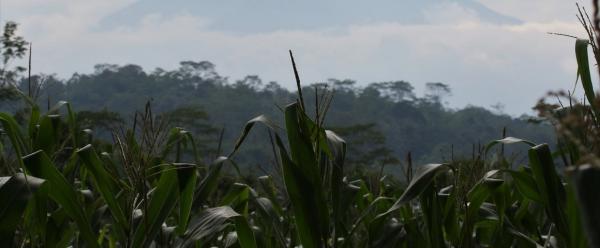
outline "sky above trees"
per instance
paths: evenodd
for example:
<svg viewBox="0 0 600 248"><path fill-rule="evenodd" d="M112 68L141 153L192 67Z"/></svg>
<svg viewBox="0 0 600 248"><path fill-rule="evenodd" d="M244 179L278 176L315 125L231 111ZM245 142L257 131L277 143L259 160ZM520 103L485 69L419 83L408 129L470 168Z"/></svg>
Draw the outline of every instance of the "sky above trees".
<svg viewBox="0 0 600 248"><path fill-rule="evenodd" d="M265 81L277 81L284 86L294 87L287 49L293 49L304 83L325 82L328 78L353 79L364 85L378 81L404 80L412 82L418 93L424 91L426 82L442 82L450 85L453 93L449 100L451 106L460 107L471 104L487 107L502 102L505 112L514 115L529 113L535 102L549 90L571 88L576 76L573 39L546 34L551 31L583 36L584 32L577 22L575 2L560 0L503 1L487 0L394 1L390 0L370 1L348 0L317 1L243 0L213 1L105 0L101 1L37 0L0 0L0 20L20 22L21 34L33 43L33 73L56 73L65 79L75 72L91 72L96 63L138 64L149 70L158 67L169 69L177 67L181 60L208 60L217 65L218 71L234 80L249 74L257 74Z"/></svg>

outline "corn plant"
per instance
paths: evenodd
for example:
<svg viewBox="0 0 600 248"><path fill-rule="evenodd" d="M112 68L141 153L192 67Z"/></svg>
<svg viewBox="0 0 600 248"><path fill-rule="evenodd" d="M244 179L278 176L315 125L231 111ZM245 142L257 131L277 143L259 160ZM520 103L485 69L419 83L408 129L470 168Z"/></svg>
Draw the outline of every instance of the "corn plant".
<svg viewBox="0 0 600 248"><path fill-rule="evenodd" d="M262 115L248 121L230 153L205 164L193 136L183 128L171 127L153 114L149 105L134 117L132 128L114 131L112 144L98 145L90 130L80 130L75 113L68 102L61 102L43 113L33 100L22 94L28 105L27 124L21 125L9 114L0 112L3 175L0 179L0 242L8 246L33 247L307 247L597 247L598 198L592 189L598 184L597 147L596 143L598 102L591 83L586 47L595 42L576 40L578 70L589 105L575 104L564 109L545 108L543 113L554 122L560 135L558 151L553 153L548 145L512 137L503 137L475 150L472 157L422 165L406 171L407 186L382 173L374 180L359 176L349 176L345 171L346 141L326 128L324 122L331 96L327 91L316 97L314 116L306 109L298 72L292 56L292 63L298 87L298 99L283 108L283 128ZM266 126L275 159L275 174L245 180L234 156L243 149L244 140L256 125ZM504 146L521 146L527 151L526 162L516 162L504 156ZM566 175L557 169L557 160L570 167ZM226 176L228 170L238 172L233 178Z"/></svg>

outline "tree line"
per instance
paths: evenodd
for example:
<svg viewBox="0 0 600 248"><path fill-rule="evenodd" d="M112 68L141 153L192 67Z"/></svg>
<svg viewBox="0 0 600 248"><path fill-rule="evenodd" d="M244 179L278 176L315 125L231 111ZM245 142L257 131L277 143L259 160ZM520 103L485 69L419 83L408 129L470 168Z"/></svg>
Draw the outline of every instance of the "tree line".
<svg viewBox="0 0 600 248"><path fill-rule="evenodd" d="M155 113L168 117L169 124L183 127L200 137L208 160L215 157L220 149L230 149L246 120L262 113L275 119L280 116L284 104L294 100L297 94L275 82L264 82L258 75L249 75L242 79L233 81L219 74L214 64L208 61L183 61L178 68L171 70L158 69L148 72L138 65L97 64L93 73L85 74L77 73L67 79L60 79L53 75L34 75L30 78L23 77L15 85L24 92L33 90L34 98L42 105L52 106L56 101L65 100L71 102L90 129L98 136L110 139L110 134L118 125L131 124L133 114L149 103ZM358 168L374 168L402 163L409 151L416 162L425 162L458 156L471 156L482 141L500 138L504 129L512 136L522 137L539 142L552 142L554 138L550 126L543 123L534 123L527 117L515 118L486 108L471 106L460 109L450 109L443 100L452 93L449 85L437 82L427 83L425 95L417 96L412 85L405 81L374 82L362 87L354 80L329 79L325 81L302 87L306 100L307 109L314 109L316 101L325 99L322 94L329 91L334 99L328 107L325 126L340 133L351 145L348 160ZM239 155L247 166L253 170L269 169L270 165L260 162L271 156L270 144L260 137L249 137L249 146ZM21 107L13 98L3 100L3 109L15 112Z"/></svg>

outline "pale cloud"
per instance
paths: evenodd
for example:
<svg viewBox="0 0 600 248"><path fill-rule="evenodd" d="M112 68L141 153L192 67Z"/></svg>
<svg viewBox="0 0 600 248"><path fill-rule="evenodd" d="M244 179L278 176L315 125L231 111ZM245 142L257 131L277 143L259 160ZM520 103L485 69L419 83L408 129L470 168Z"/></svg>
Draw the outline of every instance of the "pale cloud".
<svg viewBox="0 0 600 248"><path fill-rule="evenodd" d="M428 23L437 24L446 24L453 23L453 24L469 22L480 22L478 15L474 10L466 8L463 6L455 2L442 2L442 3L434 5L431 7L423 10L425 19Z"/></svg>
<svg viewBox="0 0 600 248"><path fill-rule="evenodd" d="M578 1L570 0L476 0L479 2L500 13L509 14L527 22L531 21L536 22L570 21L576 21L575 15L577 12L576 7L576 3L579 3L579 5L586 8L591 15L592 10L591 5L591 0Z"/></svg>
<svg viewBox="0 0 600 248"><path fill-rule="evenodd" d="M211 20L185 12L175 16L164 16L159 13L149 14L134 24L124 24L107 29L96 29L95 25L102 19L134 2L128 0L86 1L76 4L67 0L35 1L8 1L16 9L22 8L24 14L14 14L14 19L22 24L22 33L34 43L34 72L55 72L64 78L75 72L90 72L95 63L139 64L150 70L156 67L173 68L182 60L209 60L215 63L219 72L235 79L250 74L258 74L265 80L275 80L288 87L293 87L293 79L286 50L291 49L295 52L303 81L309 83L325 80L330 77L355 79L361 83L388 80L409 80L421 91L423 83L436 81L449 83L455 93L450 102L455 108L471 104L487 106L503 101L508 112L516 115L527 111L547 90L570 87L576 73L573 56L573 40L562 37L548 35L547 32L557 32L579 35L585 34L576 22L561 18L537 17L520 24L490 24L479 21L477 14L456 4L448 3L427 10L427 24L375 23L314 30L296 30L241 34L210 29ZM48 12L26 12L35 2L49 8ZM511 5L494 4L482 0L488 6L501 10L512 11ZM554 13L552 9L543 13Z"/></svg>
<svg viewBox="0 0 600 248"><path fill-rule="evenodd" d="M101 20L107 16L136 2L136 0L81 0L77 1L71 0L8 0L2 2L3 11L1 16L5 20L15 20L30 31L30 35L42 37L49 36L75 36L87 31L92 28Z"/></svg>

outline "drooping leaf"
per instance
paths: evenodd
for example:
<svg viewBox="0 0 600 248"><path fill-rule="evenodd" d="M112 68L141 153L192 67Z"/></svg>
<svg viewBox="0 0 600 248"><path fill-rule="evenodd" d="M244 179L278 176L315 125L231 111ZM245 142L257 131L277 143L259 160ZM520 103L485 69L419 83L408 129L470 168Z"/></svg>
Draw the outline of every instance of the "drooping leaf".
<svg viewBox="0 0 600 248"><path fill-rule="evenodd" d="M506 144L504 145L512 144L516 144L521 143L526 144L531 147L536 145L536 144L530 141L523 139L512 137L505 137L505 138L497 140L495 140L489 143L485 146L485 154L487 154L490 149L499 144Z"/></svg>
<svg viewBox="0 0 600 248"><path fill-rule="evenodd" d="M190 222L189 227L184 236L184 239L181 244L183 247L187 247L194 242L202 240L208 239L222 232L225 227L229 224L228 221L233 218L239 217L240 215L228 206L221 206L223 207L218 207L206 209Z"/></svg>
<svg viewBox="0 0 600 248"><path fill-rule="evenodd" d="M13 241L13 237L17 226L21 223L21 219L29 201L33 196L33 193L39 189L45 182L45 180L31 176L27 176L21 173L18 173L11 177L0 177L0 243L10 247Z"/></svg>
<svg viewBox="0 0 600 248"><path fill-rule="evenodd" d="M427 164L421 166L414 176L409 185L404 192L400 197L394 204L386 213L382 214L382 217L392 212L397 210L404 204L408 202L416 197L424 191L427 187L434 179L436 175L443 172L448 170L450 168L445 164Z"/></svg>

